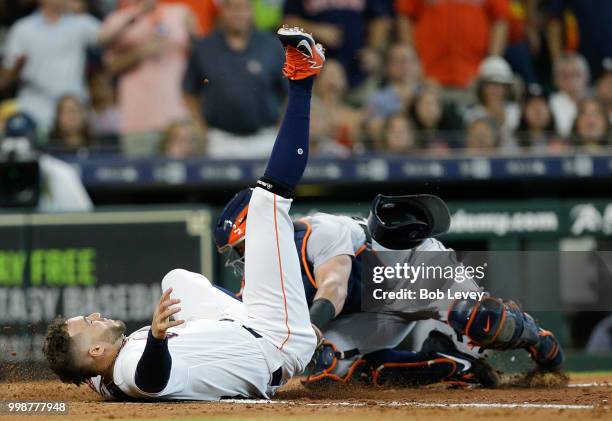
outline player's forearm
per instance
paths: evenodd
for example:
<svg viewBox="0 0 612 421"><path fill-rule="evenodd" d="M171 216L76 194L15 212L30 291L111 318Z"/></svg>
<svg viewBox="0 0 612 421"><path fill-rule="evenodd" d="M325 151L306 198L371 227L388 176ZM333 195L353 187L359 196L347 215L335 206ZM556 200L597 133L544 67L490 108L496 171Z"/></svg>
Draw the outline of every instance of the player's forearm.
<svg viewBox="0 0 612 421"><path fill-rule="evenodd" d="M503 20L497 20L493 25L491 29L491 34L489 50L489 55L501 56L503 55L506 47L508 31L508 26L507 21Z"/></svg>
<svg viewBox="0 0 612 421"><path fill-rule="evenodd" d="M317 292L315 295L314 300L325 299L329 301L333 304L335 311L335 317L342 311L347 295L348 279L345 281L337 276L331 276L320 283L317 280L318 288Z"/></svg>
<svg viewBox="0 0 612 421"><path fill-rule="evenodd" d="M339 255L333 257L316 268L314 273L317 286L317 291L313 300L323 299L327 300L333 304L335 311L334 317L342 311L347 295L349 279L352 267L352 258L348 255Z"/></svg>
<svg viewBox="0 0 612 421"><path fill-rule="evenodd" d="M143 353L138 363L135 375L135 382L139 389L147 393L158 393L162 391L168 383L170 376L172 364L171 356L168 347L168 339L157 339L153 336L151 331L149 331L147 342Z"/></svg>

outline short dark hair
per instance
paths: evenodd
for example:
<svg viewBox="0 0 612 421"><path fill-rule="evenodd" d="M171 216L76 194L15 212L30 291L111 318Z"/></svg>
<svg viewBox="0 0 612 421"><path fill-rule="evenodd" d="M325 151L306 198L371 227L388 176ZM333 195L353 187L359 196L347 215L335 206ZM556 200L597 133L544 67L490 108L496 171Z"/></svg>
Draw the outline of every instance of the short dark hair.
<svg viewBox="0 0 612 421"><path fill-rule="evenodd" d="M67 329L66 319L62 317L58 317L49 325L43 346L43 352L53 372L58 375L61 381L65 383L72 383L78 386L82 384L92 377L97 375L89 369L79 366L76 360L74 350L74 340L70 336Z"/></svg>

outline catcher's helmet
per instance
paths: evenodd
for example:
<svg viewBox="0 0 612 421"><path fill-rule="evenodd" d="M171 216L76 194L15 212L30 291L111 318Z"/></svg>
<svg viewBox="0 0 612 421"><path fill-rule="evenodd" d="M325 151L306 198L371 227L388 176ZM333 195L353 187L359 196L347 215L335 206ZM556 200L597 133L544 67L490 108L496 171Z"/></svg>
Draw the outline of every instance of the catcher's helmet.
<svg viewBox="0 0 612 421"><path fill-rule="evenodd" d="M249 203L252 195L253 188L246 188L237 193L226 205L220 215L214 230L214 238L218 251L222 254L227 256L225 266L232 267L237 275L242 276L244 269L244 254L241 250L241 246L244 242L246 231L246 223Z"/></svg>
<svg viewBox="0 0 612 421"><path fill-rule="evenodd" d="M450 225L450 213L444 201L435 195L417 195L391 196L377 195L372 203L372 207L368 219L368 227L373 239L383 246L389 249L402 250L413 248L419 245L423 240L446 232Z"/></svg>

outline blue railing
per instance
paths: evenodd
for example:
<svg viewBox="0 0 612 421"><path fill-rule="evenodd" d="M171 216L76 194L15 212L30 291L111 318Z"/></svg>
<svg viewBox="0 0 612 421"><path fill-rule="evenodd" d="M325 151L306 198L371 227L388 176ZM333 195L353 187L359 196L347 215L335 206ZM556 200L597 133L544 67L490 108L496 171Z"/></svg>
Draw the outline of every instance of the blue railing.
<svg viewBox="0 0 612 421"><path fill-rule="evenodd" d="M305 183L341 184L350 182L375 183L429 180L444 181L531 179L557 179L603 177L612 177L612 151L600 154L534 155L475 156L471 155L447 157L391 157L379 155L363 156L345 159L311 159L303 179ZM215 160L205 158L179 161L156 158L133 159L93 155L84 160L74 157L62 157L79 171L85 185L89 187L132 185L204 185L213 183L242 184L252 182L262 175L265 167L265 160Z"/></svg>

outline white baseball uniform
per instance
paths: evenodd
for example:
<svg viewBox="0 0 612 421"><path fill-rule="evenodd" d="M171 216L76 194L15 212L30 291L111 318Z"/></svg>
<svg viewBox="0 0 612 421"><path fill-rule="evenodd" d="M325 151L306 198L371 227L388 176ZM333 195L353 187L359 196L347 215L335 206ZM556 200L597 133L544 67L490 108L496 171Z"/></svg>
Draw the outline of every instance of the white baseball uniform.
<svg viewBox="0 0 612 421"><path fill-rule="evenodd" d="M184 324L168 330L168 346L172 361L170 378L165 388L157 394L146 393L138 388L135 381L136 368L145 346L149 328L143 328L128 337L116 360L113 373L114 385L131 398L155 398L167 400L216 400L226 397L271 397L278 387L294 375L302 372L313 354L316 344L316 337L310 322L293 233L293 225L288 213L292 201L260 188L255 188L249 206L245 252L245 286L241 303L217 289L202 275L178 269L168 273L162 282L163 288L173 287L172 297L181 299L181 311L174 317L187 320ZM91 381L103 396L109 394L98 378ZM282 378L274 385L272 380L282 369Z"/></svg>

